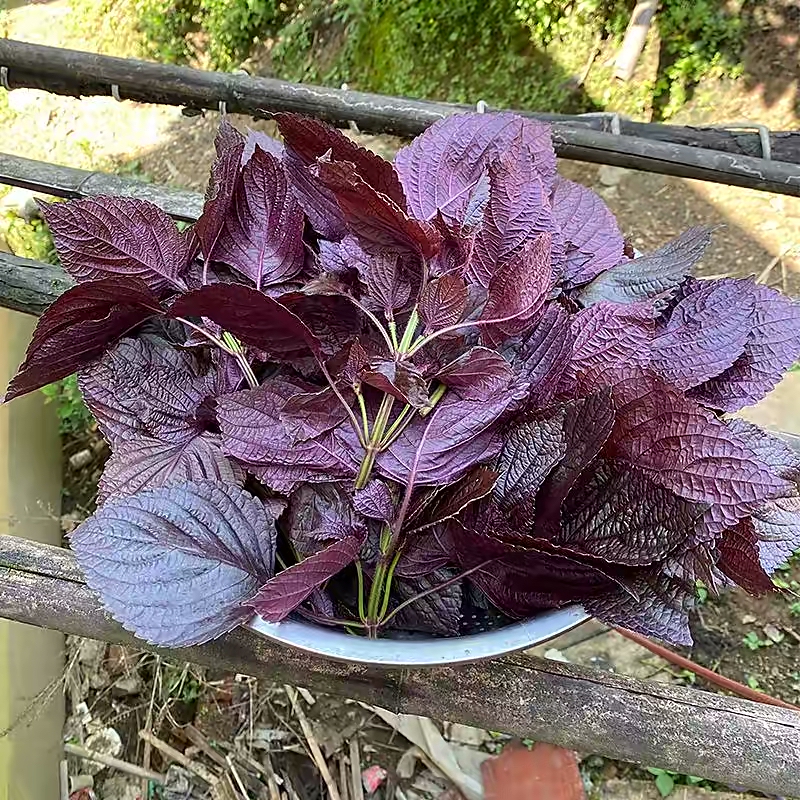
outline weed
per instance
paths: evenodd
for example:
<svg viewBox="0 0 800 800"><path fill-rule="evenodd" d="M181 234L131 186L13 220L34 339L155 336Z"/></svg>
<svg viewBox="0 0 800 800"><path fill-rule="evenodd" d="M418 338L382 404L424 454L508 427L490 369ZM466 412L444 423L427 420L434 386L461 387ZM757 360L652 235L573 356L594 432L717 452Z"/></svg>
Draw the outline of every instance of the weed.
<svg viewBox="0 0 800 800"><path fill-rule="evenodd" d="M791 603L789 607L789 613L793 616L800 616L800 601L796 601Z"/></svg>
<svg viewBox="0 0 800 800"><path fill-rule="evenodd" d="M658 768L647 768L647 772L654 776L655 780L655 785L662 797L667 797L672 794L676 786L697 786L703 788L711 788L714 784L697 776L686 775Z"/></svg>
<svg viewBox="0 0 800 800"><path fill-rule="evenodd" d="M761 639L756 631L749 631L743 638L743 644L752 651L756 651L762 648L772 646L773 642L768 639Z"/></svg>
<svg viewBox="0 0 800 800"><path fill-rule="evenodd" d="M702 605L706 603L708 599L708 590L706 586L702 580L698 579L695 582L695 592L696 600L698 605Z"/></svg>
<svg viewBox="0 0 800 800"><path fill-rule="evenodd" d="M55 403L59 422L59 429L62 435L71 435L78 434L88 429L93 422L93 417L83 400L75 374L62 380L44 387L41 390L47 399L47 403Z"/></svg>
<svg viewBox="0 0 800 800"><path fill-rule="evenodd" d="M752 675L748 675L746 679L747 685L752 689L757 691L761 689L760 684L756 676Z"/></svg>
<svg viewBox="0 0 800 800"><path fill-rule="evenodd" d="M51 235L44 222L36 218L27 221L13 213L9 212L0 223L2 234L5 238L11 251L16 255L52 264L57 264L57 256Z"/></svg>

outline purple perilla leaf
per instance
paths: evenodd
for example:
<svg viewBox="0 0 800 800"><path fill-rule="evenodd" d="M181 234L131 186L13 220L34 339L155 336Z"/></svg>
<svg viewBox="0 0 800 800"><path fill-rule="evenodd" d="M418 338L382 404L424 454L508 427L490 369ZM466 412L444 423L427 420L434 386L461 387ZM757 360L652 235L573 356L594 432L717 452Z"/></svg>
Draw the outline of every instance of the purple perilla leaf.
<svg viewBox="0 0 800 800"><path fill-rule="evenodd" d="M380 360L371 364L369 368L361 373L360 378L363 383L374 387L387 394L391 395L417 409L426 407L429 403L428 389L427 382L419 371L410 363L387 360Z"/></svg>
<svg viewBox="0 0 800 800"><path fill-rule="evenodd" d="M142 639L166 647L180 647L203 643L220 635L245 622L252 613L244 604L273 573L276 533L274 522L261 502L237 487L208 481L155 490L109 501L71 535L71 546L91 588L98 592L104 605L123 626Z"/></svg>
<svg viewBox="0 0 800 800"><path fill-rule="evenodd" d="M364 529L362 521L357 518L355 505L349 493L336 483L323 483L311 485L301 485L291 494L286 529L293 548L303 559L317 552L333 541L337 541L349 536L362 534Z"/></svg>
<svg viewBox="0 0 800 800"><path fill-rule="evenodd" d="M362 489L357 491L354 500L354 509L363 516L390 524L393 522L395 514L395 501L387 485L379 480L373 479Z"/></svg>
<svg viewBox="0 0 800 800"><path fill-rule="evenodd" d="M456 324L462 319L467 307L468 293L466 284L460 276L453 274L445 274L439 278L429 282L422 291L419 304L419 316L425 326L426 333Z"/></svg>
<svg viewBox="0 0 800 800"><path fill-rule="evenodd" d="M474 400L489 399L498 393L506 390L512 382L514 373L509 363L497 352L484 347L473 347L443 368L437 373L436 378L458 394L463 399Z"/></svg>

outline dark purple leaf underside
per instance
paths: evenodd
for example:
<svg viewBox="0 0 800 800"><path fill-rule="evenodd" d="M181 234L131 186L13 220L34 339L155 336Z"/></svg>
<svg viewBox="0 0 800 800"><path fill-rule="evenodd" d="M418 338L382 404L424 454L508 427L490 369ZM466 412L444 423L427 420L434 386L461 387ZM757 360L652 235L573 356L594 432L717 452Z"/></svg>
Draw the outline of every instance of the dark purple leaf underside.
<svg viewBox="0 0 800 800"><path fill-rule="evenodd" d="M479 319L484 322L499 320L498 324L484 325L481 329L482 339L491 345L496 345L528 326L531 320L541 309L552 286L552 275L550 263L551 235L547 232L525 245L519 253L514 254L494 275L489 283L487 302Z"/></svg>
<svg viewBox="0 0 800 800"><path fill-rule="evenodd" d="M451 562L451 557L443 548L435 531L431 533L414 533L405 537L402 553L396 567L396 575L411 579L421 577L429 574Z"/></svg>
<svg viewBox="0 0 800 800"><path fill-rule="evenodd" d="M488 288L492 278L501 266L518 252L525 242L539 234L552 230L552 219L544 185L533 161L529 158L520 140L514 142L510 150L497 161L489 166L489 198L485 208L482 223L477 235L472 255L467 266L467 273L471 281Z"/></svg>
<svg viewBox="0 0 800 800"><path fill-rule="evenodd" d="M461 619L462 597L462 587L460 583L454 583L412 602L399 612L394 626L404 630L424 632L447 636L456 636L459 632ZM403 601L416 597L422 592L441 585L453 577L453 571L439 568L427 575L411 579L397 578L394 585L398 598Z"/></svg>
<svg viewBox="0 0 800 800"><path fill-rule="evenodd" d="M283 571L265 583L250 602L260 616L269 622L280 622L309 597L312 592L353 562L358 556L364 538L363 534L348 536L330 545L324 549Z"/></svg>
<svg viewBox="0 0 800 800"><path fill-rule="evenodd" d="M203 432L192 436L185 441L173 442L142 436L128 438L116 444L113 452L106 464L98 486L97 503L102 504L115 495L130 495L148 489L173 486L181 483L208 480L241 486L244 481L244 472L224 456L221 449L221 438L218 434Z"/></svg>
<svg viewBox="0 0 800 800"><path fill-rule="evenodd" d="M234 284L214 284L188 293L180 297L172 307L171 315L175 317L207 317L245 343L266 352L275 360L290 360L309 354L320 356L322 349L319 341L301 319L280 303L252 288Z"/></svg>
<svg viewBox="0 0 800 800"><path fill-rule="evenodd" d="M150 316L161 313L158 299L139 279L115 277L81 284L69 289L52 304L39 319L23 363L10 385L4 399L11 400L69 375L100 357L111 345Z"/></svg>
<svg viewBox="0 0 800 800"><path fill-rule="evenodd" d="M755 299L755 318L753 327L741 357L727 370L691 391L691 395L705 405L719 410L731 412L760 401L779 381L785 372L800 356L800 302L783 296L778 292L764 286L754 287Z"/></svg>
<svg viewBox="0 0 800 800"><path fill-rule="evenodd" d="M750 594L758 596L775 589L772 582L760 563L757 536L753 523L749 518L739 522L735 527L724 532L719 547L720 554L718 567L728 578L743 588Z"/></svg>
<svg viewBox="0 0 800 800"><path fill-rule="evenodd" d="M410 405L414 408L423 408L429 404L427 382L416 368L411 364L386 360L375 363L360 376L363 383L370 385Z"/></svg>
<svg viewBox="0 0 800 800"><path fill-rule="evenodd" d="M601 451L612 432L615 418L610 392L602 390L586 398L576 400L565 407L563 430L565 441L564 457L553 469L547 477L537 498L536 515L536 527L540 534L548 538L559 529L562 505L579 478Z"/></svg>
<svg viewBox="0 0 800 800"><path fill-rule="evenodd" d="M742 353L751 330L755 306L751 281L727 279L716 281L693 281L684 288L684 296L672 311L667 322L658 324L652 346L652 367L676 388L684 390L697 385L719 374L732 365Z"/></svg>
<svg viewBox="0 0 800 800"><path fill-rule="evenodd" d="M413 527L415 531L425 530L446 521L457 517L469 506L490 494L498 481L499 473L493 469L481 466L474 469L456 484L436 492L430 502L426 503L422 512L414 522Z"/></svg>
<svg viewBox="0 0 800 800"><path fill-rule="evenodd" d="M254 282L257 288L283 283L297 275L303 267L305 258L303 239L304 218L302 210L290 192L286 177L280 161L257 146L255 151L243 169L214 252L214 258L227 264Z"/></svg>
<svg viewBox="0 0 800 800"><path fill-rule="evenodd" d="M405 198L399 178L391 163L372 152L358 145L337 129L316 119L288 113L282 113L275 115L278 126L287 146L304 164L309 165L330 151L332 160L350 162L355 165L359 175L378 191L387 196L401 208L405 209Z"/></svg>
<svg viewBox="0 0 800 800"><path fill-rule="evenodd" d="M711 240L712 229L705 227L695 227L689 229L667 244L653 252L630 261L622 261L615 267L601 274L579 292L578 299L582 305L589 306L604 300L622 303L631 303L660 295L678 286L702 257Z"/></svg>
<svg viewBox="0 0 800 800"><path fill-rule="evenodd" d="M663 558L673 550L686 546L692 535L702 509L684 500L648 478L641 472L626 465L600 465L590 482L568 499L563 512L561 530L554 542L577 552L613 563L637 566L651 564Z"/></svg>
<svg viewBox="0 0 800 800"><path fill-rule="evenodd" d="M547 305L536 326L522 342L514 359L514 366L522 380L528 381L530 386L528 401L533 407L544 407L552 401L558 391L569 365L573 350L574 335L571 326L569 313L554 302Z"/></svg>
<svg viewBox="0 0 800 800"><path fill-rule="evenodd" d="M551 418L524 423L514 428L507 434L496 468L499 476L494 488L494 496L499 506L512 516L514 523L524 530L533 527L536 495L551 470L561 461L566 451L566 442L563 429L564 416L562 412Z"/></svg>
<svg viewBox="0 0 800 800"><path fill-rule="evenodd" d="M378 252L371 256L366 254L360 259L359 269L366 291L370 297L380 308L388 318L392 318L394 310L401 308L409 302L411 293L411 286L403 277L398 254L390 252Z"/></svg>
<svg viewBox="0 0 800 800"><path fill-rule="evenodd" d="M466 309L468 296L467 287L464 281L460 276L453 274L447 274L428 283L424 289L420 298L419 309L420 318L425 326L425 331L429 332L453 325L461 321Z"/></svg>
<svg viewBox="0 0 800 800"><path fill-rule="evenodd" d="M437 379L456 392L462 398L472 400L489 399L498 393L506 390L511 382L514 374L509 363L498 352L482 347L474 347L446 366L436 375Z"/></svg>
<svg viewBox="0 0 800 800"><path fill-rule="evenodd" d="M611 442L614 453L643 469L654 480L685 499L711 506L707 525L708 531L731 527L765 501L786 492L789 485L770 471L720 420L656 379L642 375L616 386L614 392L617 420Z"/></svg>
<svg viewBox="0 0 800 800"><path fill-rule="evenodd" d="M42 206L42 214L52 233L61 264L68 273L80 283L119 276L139 279L157 294L186 287L181 277L189 261L189 240L181 235L172 219L158 207L146 201L124 197L98 197Z"/></svg>
<svg viewBox="0 0 800 800"><path fill-rule="evenodd" d="M429 259L437 252L439 245L439 234L431 224L408 217L400 206L364 181L351 162L334 162L321 159L317 167L319 179L333 194L341 210L348 227L364 249L372 253L389 250Z"/></svg>
<svg viewBox="0 0 800 800"><path fill-rule="evenodd" d="M598 275L620 263L623 258L623 239L615 218L606 205L594 191L577 183L558 177L555 182L552 200L552 212L555 225L560 232L553 238L564 246L563 283L565 288L574 288L590 281Z"/></svg>
<svg viewBox="0 0 800 800"><path fill-rule="evenodd" d="M521 139L544 181L548 191L555 175L555 159L549 126L509 113L459 114L448 117L435 123L396 156L395 165L404 189L410 211L417 219L432 220L440 208L450 218L462 221L470 203L474 189L489 165L503 155L516 140Z"/></svg>
<svg viewBox="0 0 800 800"><path fill-rule="evenodd" d="M363 526L354 513L354 508L348 493L337 483L302 484L291 496L286 529L294 550L303 558L307 557L319 551L331 542L362 532Z"/></svg>
<svg viewBox="0 0 800 800"><path fill-rule="evenodd" d="M206 192L203 212L193 227L194 234L198 237L203 255L208 262L213 259L216 246L232 201L240 169L245 144L243 136L223 117L215 141L217 158L212 166L210 179Z"/></svg>
<svg viewBox="0 0 800 800"><path fill-rule="evenodd" d="M144 640L163 646L180 647L206 642L245 622L252 612L243 605L273 573L276 533L273 521L260 501L238 488L210 481L155 490L113 500L105 505L71 535L71 546L91 588L98 592L106 608L123 626Z"/></svg>

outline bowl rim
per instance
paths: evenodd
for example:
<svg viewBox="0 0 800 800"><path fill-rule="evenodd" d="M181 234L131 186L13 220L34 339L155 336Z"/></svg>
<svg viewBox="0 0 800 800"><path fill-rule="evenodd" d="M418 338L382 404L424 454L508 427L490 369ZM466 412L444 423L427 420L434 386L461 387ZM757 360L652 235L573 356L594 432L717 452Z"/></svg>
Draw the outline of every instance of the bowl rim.
<svg viewBox="0 0 800 800"><path fill-rule="evenodd" d="M369 666L404 668L429 667L464 664L502 656L542 644L592 618L579 604L545 611L529 619L509 624L504 627L460 637L405 640L399 639L367 639L305 621L291 619L278 623L268 623L256 614L246 626L252 630L277 643L289 646L307 653L345 663Z"/></svg>

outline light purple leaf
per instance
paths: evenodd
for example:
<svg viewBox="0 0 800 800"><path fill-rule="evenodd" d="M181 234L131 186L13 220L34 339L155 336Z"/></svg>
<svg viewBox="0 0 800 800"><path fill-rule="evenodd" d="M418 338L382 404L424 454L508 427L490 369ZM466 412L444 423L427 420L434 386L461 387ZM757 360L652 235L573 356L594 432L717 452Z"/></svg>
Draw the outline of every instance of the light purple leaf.
<svg viewBox="0 0 800 800"><path fill-rule="evenodd" d="M796 551L800 550L800 496L792 495L770 501L753 513L752 522L759 540L758 545L760 561L765 571L770 574L778 567L785 563Z"/></svg>
<svg viewBox="0 0 800 800"><path fill-rule="evenodd" d="M40 206L43 216L51 231L62 266L78 283L120 276L139 279L153 292L159 295L186 289L182 276L189 262L188 240L180 234L174 222L164 211L147 201L124 197L98 197Z"/></svg>
<svg viewBox="0 0 800 800"><path fill-rule="evenodd" d="M622 261L615 267L604 272L580 290L578 300L585 307L604 301L631 303L660 295L677 287L702 257L711 240L712 228L695 227L689 229L675 239L653 252L635 259Z"/></svg>
<svg viewBox="0 0 800 800"><path fill-rule="evenodd" d="M147 286L138 279L115 277L76 285L60 296L40 317L27 350L25 359L8 388L4 401L8 401L60 379L64 378L98 358L113 344L151 316L163 313L158 299Z"/></svg>
<svg viewBox="0 0 800 800"><path fill-rule="evenodd" d="M387 485L379 480L373 479L362 489L356 492L354 500L354 508L363 516L389 523L393 521L395 512L394 507L395 502Z"/></svg>
<svg viewBox="0 0 800 800"><path fill-rule="evenodd" d="M166 647L181 647L207 642L246 621L252 612L242 604L272 575L276 538L275 524L260 501L235 486L205 482L155 490L109 501L71 535L71 546L91 588L98 592L104 605L124 627L146 641Z"/></svg>
<svg viewBox="0 0 800 800"><path fill-rule="evenodd" d="M290 192L282 166L275 157L256 146L255 152L242 170L214 252L214 258L227 264L254 282L257 289L285 282L296 276L303 268L305 257L303 238L304 217L301 209Z"/></svg>
<svg viewBox="0 0 800 800"><path fill-rule="evenodd" d="M318 392L304 392L293 395L285 402L280 411L280 419L287 433L296 441L306 441L327 433L343 424L349 424L347 412L330 387Z"/></svg>
<svg viewBox="0 0 800 800"><path fill-rule="evenodd" d="M193 231L197 238L206 262L210 262L215 254L216 246L232 201L239 174L245 143L241 134L223 116L215 141L216 159L211 169L210 180L206 190L203 212L193 227Z"/></svg>
<svg viewBox="0 0 800 800"><path fill-rule="evenodd" d="M248 129L245 140L241 163L243 168L254 154L256 147L280 160L283 157L285 149L283 143L262 132Z"/></svg>
<svg viewBox="0 0 800 800"><path fill-rule="evenodd" d="M404 485L410 481L419 486L442 485L454 482L476 464L487 462L497 454L502 443L494 424L514 400L513 392L509 391L488 401L466 401L453 394L447 394L430 415L414 419L389 449L378 456L377 465L380 473Z"/></svg>
<svg viewBox="0 0 800 800"><path fill-rule="evenodd" d="M437 373L436 378L465 399L472 400L486 400L507 389L512 381L514 374L509 363L498 352L482 347L473 347L450 363Z"/></svg>
<svg viewBox="0 0 800 800"><path fill-rule="evenodd" d="M421 294L419 305L419 316L425 326L426 333L458 323L462 318L466 310L468 295L467 287L464 281L460 276L453 274L446 274L428 283Z"/></svg>
<svg viewBox="0 0 800 800"><path fill-rule="evenodd" d="M280 622L309 597L312 592L353 562L358 556L364 538L363 534L351 535L333 543L326 548L281 572L262 586L250 603L261 617L270 622Z"/></svg>
<svg viewBox="0 0 800 800"><path fill-rule="evenodd" d="M182 442L198 433L197 410L206 398L215 393L213 377L201 375L191 353L180 350L152 337L124 338L98 362L79 373L79 385L87 405L95 417L104 436L114 446L132 436L144 435L170 442Z"/></svg>
<svg viewBox="0 0 800 800"><path fill-rule="evenodd" d="M751 281L726 279L715 281L691 281L684 288L684 296L672 310L667 321L658 321L652 345L652 367L676 388L685 390L719 374L732 365L743 352L752 327L755 306Z"/></svg>
<svg viewBox="0 0 800 800"><path fill-rule="evenodd" d="M240 462L245 469L255 475L273 490L287 494L299 484L305 482L318 483L352 478L356 474L362 453L352 429L348 424L315 438L302 442L295 442L280 419L280 413L287 400L299 392L295 385L279 379L272 379L264 382L258 389L238 392L218 398L217 414L222 431L224 453Z"/></svg>
<svg viewBox="0 0 800 800"><path fill-rule="evenodd" d="M691 395L704 405L724 411L735 411L759 401L779 382L785 372L800 356L800 302L786 297L776 291L764 286L753 287L755 297L755 320L742 355L730 368L691 391Z"/></svg>
<svg viewBox="0 0 800 800"><path fill-rule="evenodd" d="M654 310L647 302L625 305L603 301L573 316L571 321L574 341L570 370L581 392L588 394L603 386L610 386L631 375L636 375L650 364L650 349L655 327Z"/></svg>
<svg viewBox="0 0 800 800"><path fill-rule="evenodd" d="M125 439L115 444L113 452L106 464L98 486L97 503L102 504L114 496L135 494L143 490L173 486L181 483L208 480L241 486L244 481L244 474L240 468L228 460L222 453L220 435L209 432L198 432L182 441L172 442L140 435Z"/></svg>
<svg viewBox="0 0 800 800"><path fill-rule="evenodd" d="M432 220L439 209L452 219L463 220L476 188L489 165L503 155L515 141L521 139L545 184L547 193L555 175L555 159L549 126L508 112L485 114L468 113L453 115L435 123L396 156L395 167L402 183L411 213L418 219Z"/></svg>
<svg viewBox="0 0 800 800"><path fill-rule="evenodd" d="M618 589L598 597L590 598L583 603L585 609L606 624L624 627L644 635L678 645L692 645L692 638L689 626L689 613L694 607L694 587L688 588L684 583L660 574L649 574L641 570L634 579L629 582L629 591ZM632 591L638 598L631 595Z"/></svg>
<svg viewBox="0 0 800 800"><path fill-rule="evenodd" d="M554 244L559 241L564 249L563 262L563 286L568 289L587 283L603 272L619 264L623 258L623 238L614 216L600 197L591 189L558 176L555 181L552 199L552 213L558 232L554 237Z"/></svg>
<svg viewBox="0 0 800 800"><path fill-rule="evenodd" d="M752 423L740 418L733 417L724 420L725 424L735 435L761 462L769 467L775 474L788 481L800 484L800 452L789 445L785 440L762 429Z"/></svg>

